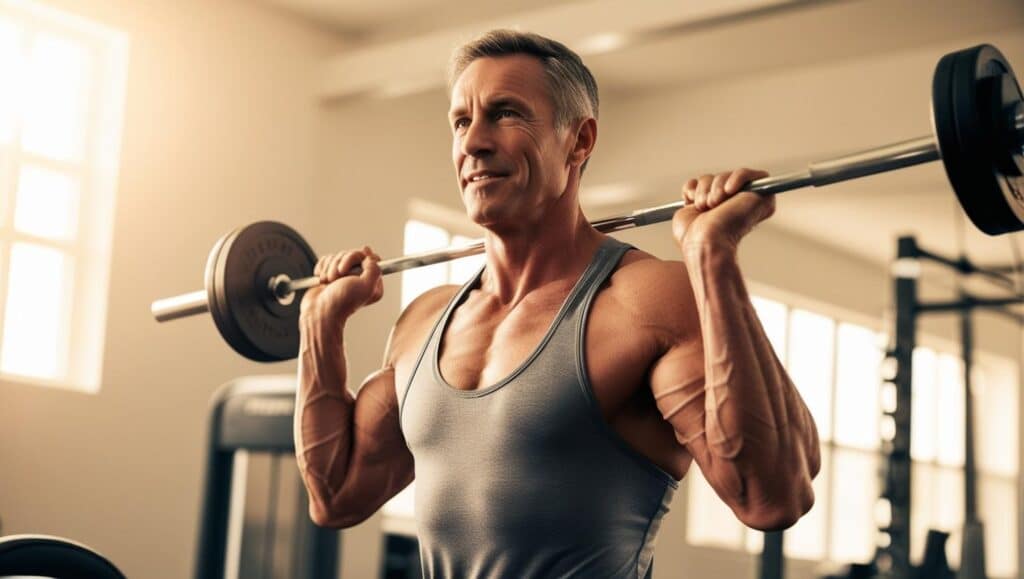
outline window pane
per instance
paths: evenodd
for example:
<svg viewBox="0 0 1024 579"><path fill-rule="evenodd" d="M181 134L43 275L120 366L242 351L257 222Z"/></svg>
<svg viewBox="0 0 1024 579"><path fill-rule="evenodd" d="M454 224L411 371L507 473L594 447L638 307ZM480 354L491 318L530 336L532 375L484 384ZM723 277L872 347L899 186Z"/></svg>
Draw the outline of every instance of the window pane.
<svg viewBox="0 0 1024 579"><path fill-rule="evenodd" d="M825 556L826 526L828 511L828 504L827 495L830 485L830 473L829 462L831 457L828 448L823 448L821 453L822 467L821 471L813 482L813 487L816 498L815 503L811 510L806 514L792 527L785 532L784 545L784 553L786 557L813 560L819 560Z"/></svg>
<svg viewBox="0 0 1024 579"><path fill-rule="evenodd" d="M448 279L448 283L461 285L468 281L484 264L486 259L484 254L472 256L455 260L450 263L450 274ZM454 246L461 246L470 243L474 239L463 236L457 235L452 238L451 244Z"/></svg>
<svg viewBox="0 0 1024 579"><path fill-rule="evenodd" d="M26 92L24 102L24 122L22 130L22 146L27 151L59 160L81 160L85 127L88 55L86 47L69 39L40 32L33 41L26 71Z"/></svg>
<svg viewBox="0 0 1024 579"><path fill-rule="evenodd" d="M78 182L68 175L33 166L23 166L19 176L15 210L15 226L18 231L32 235L59 240L70 240L76 235L79 192Z"/></svg>
<svg viewBox="0 0 1024 579"><path fill-rule="evenodd" d="M21 36L18 26L11 20L0 16L0 78L4 79L3 85L4 89L0 91L0 145L10 144L13 140L17 101L17 87L21 87L20 50Z"/></svg>
<svg viewBox="0 0 1024 579"><path fill-rule="evenodd" d="M1015 480L992 477L981 477L979 487L979 515L984 525L985 549L987 573L991 577L1006 577L1015 576L1017 572L1017 502Z"/></svg>
<svg viewBox="0 0 1024 579"><path fill-rule="evenodd" d="M764 532L748 528L745 531L746 535L745 546L747 552L753 554L759 554L763 552L764 544Z"/></svg>
<svg viewBox="0 0 1024 579"><path fill-rule="evenodd" d="M837 362L834 439L839 444L866 449L877 449L880 443L878 428L880 412L879 400L881 351L877 346L877 333L867 328L853 324L841 323L837 333Z"/></svg>
<svg viewBox="0 0 1024 579"><path fill-rule="evenodd" d="M411 301L424 292L434 287L447 283L447 263L441 263L402 272L401 306L403 310ZM404 234L404 254L408 255L446 247L449 242L448 233L442 228L415 220L411 220L406 223Z"/></svg>
<svg viewBox="0 0 1024 579"><path fill-rule="evenodd" d="M964 397L963 364L960 359L943 353L938 359L938 436L937 459L940 464L954 466L962 466L964 459Z"/></svg>
<svg viewBox="0 0 1024 579"><path fill-rule="evenodd" d="M689 480L687 503L687 540L690 544L700 546L713 546L740 549L745 527L739 521L731 510L713 490L698 469L692 468L687 476Z"/></svg>
<svg viewBox="0 0 1024 579"><path fill-rule="evenodd" d="M812 414L817 426L822 441L831 440L831 416L834 322L829 318L805 310L795 309L791 312L789 350L787 369Z"/></svg>
<svg viewBox="0 0 1024 579"><path fill-rule="evenodd" d="M955 567L959 561L964 506L963 497L963 472L958 469L916 463L913 467L912 496L911 553L919 554L923 552L927 530L932 528L951 533L946 551L951 564Z"/></svg>
<svg viewBox="0 0 1024 579"><path fill-rule="evenodd" d="M934 351L927 348L916 348L913 353L912 382L912 424L911 455L914 460L931 461L935 459L937 452L937 357Z"/></svg>
<svg viewBox="0 0 1024 579"><path fill-rule="evenodd" d="M779 360L786 360L786 340L788 307L782 303L772 300L751 295L751 300L760 321Z"/></svg>
<svg viewBox="0 0 1024 579"><path fill-rule="evenodd" d="M71 279L70 262L63 253L53 249L24 243L15 243L11 251L9 280L0 368L7 373L44 378L61 378L60 353L68 324L66 319L66 287Z"/></svg>
<svg viewBox="0 0 1024 579"><path fill-rule="evenodd" d="M1014 476L1018 473L1018 437L1008 434L1018 432L1018 408L1017 368L1013 363L979 366L974 380L976 447L978 451L978 465L980 469L995 474Z"/></svg>
<svg viewBox="0 0 1024 579"><path fill-rule="evenodd" d="M874 554L878 531L874 516L876 503L880 493L878 476L879 458L872 452L835 449L835 468L832 489L831 545L830 560L840 562L862 562L871 560ZM819 496L818 500L825 500L825 496Z"/></svg>

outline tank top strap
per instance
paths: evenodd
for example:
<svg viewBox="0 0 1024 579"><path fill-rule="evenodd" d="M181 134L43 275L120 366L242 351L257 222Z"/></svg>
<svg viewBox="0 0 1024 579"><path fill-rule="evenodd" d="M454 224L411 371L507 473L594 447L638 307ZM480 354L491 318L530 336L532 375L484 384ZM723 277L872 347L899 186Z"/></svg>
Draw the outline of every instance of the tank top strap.
<svg viewBox="0 0 1024 579"><path fill-rule="evenodd" d="M454 309L463 302L467 294L478 284L484 270L485 266L481 266L475 274L456 292L434 324L432 329L417 358L404 389L400 394L399 405L399 417L400 425L405 405L405 401L411 389L413 383L421 369L425 360L429 369L432 360L436 359L441 340L449 318Z"/></svg>
<svg viewBox="0 0 1024 579"><path fill-rule="evenodd" d="M572 326L579 316L585 315L589 304L594 296L617 266L623 255L635 246L615 239L608 236L599 248L588 269L578 284L576 289L563 311L563 318L557 322L561 324Z"/></svg>

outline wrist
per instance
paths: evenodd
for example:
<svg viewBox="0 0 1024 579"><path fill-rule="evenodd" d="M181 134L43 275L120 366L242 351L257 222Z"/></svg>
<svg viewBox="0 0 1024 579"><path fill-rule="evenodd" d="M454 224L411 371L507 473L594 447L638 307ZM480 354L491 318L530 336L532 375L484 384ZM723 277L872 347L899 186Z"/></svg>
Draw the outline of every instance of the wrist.
<svg viewBox="0 0 1024 579"><path fill-rule="evenodd" d="M322 342L327 341L340 341L348 316L335 314L330 316L324 312L312 308L300 313L299 320L300 337L304 339L309 338Z"/></svg>
<svg viewBox="0 0 1024 579"><path fill-rule="evenodd" d="M701 262L709 260L735 259L738 251L738 241L729 236L718 234L702 234L704 235L687 236L679 245L685 261L690 262Z"/></svg>

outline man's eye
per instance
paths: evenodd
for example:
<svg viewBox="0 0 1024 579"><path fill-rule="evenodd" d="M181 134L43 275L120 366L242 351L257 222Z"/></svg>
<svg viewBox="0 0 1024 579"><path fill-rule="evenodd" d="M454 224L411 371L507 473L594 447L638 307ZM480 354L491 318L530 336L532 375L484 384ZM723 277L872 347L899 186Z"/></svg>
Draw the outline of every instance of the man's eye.
<svg viewBox="0 0 1024 579"><path fill-rule="evenodd" d="M499 119L504 118L511 118L517 115L517 113L510 109L503 109L496 112L495 117Z"/></svg>

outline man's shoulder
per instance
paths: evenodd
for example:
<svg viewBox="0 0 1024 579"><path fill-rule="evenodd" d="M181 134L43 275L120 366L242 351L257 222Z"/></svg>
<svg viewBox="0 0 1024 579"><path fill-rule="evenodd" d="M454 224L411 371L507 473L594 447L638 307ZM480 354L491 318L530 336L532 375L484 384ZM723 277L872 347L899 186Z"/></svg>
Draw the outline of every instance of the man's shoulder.
<svg viewBox="0 0 1024 579"><path fill-rule="evenodd" d="M627 252L609 279L605 292L618 303L629 310L633 319L643 325L658 327L676 334L684 332L693 324L696 312L694 294L686 268L682 261L662 259L644 251L636 249Z"/></svg>
<svg viewBox="0 0 1024 579"><path fill-rule="evenodd" d="M430 289L415 298L402 311L392 330L391 347L393 354L399 354L408 347L417 348L422 345L422 340L437 321L445 308L461 287L457 285L442 285Z"/></svg>
<svg viewBox="0 0 1024 579"><path fill-rule="evenodd" d="M665 260L639 249L633 249L626 252L610 278L611 286L630 292L637 292L642 301L659 297L664 290L673 293L683 292L692 293L689 277L684 262L677 260Z"/></svg>

